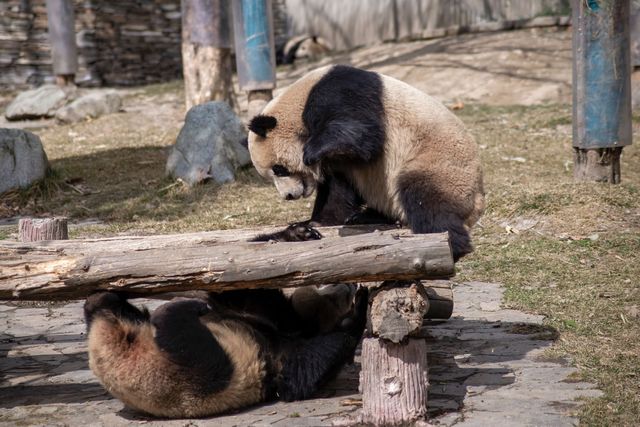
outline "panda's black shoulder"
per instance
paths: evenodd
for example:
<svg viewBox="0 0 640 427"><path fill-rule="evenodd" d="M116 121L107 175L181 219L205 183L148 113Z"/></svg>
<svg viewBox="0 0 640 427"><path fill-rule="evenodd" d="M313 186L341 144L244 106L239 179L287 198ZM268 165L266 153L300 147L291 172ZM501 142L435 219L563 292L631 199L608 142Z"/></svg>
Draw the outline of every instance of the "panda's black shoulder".
<svg viewBox="0 0 640 427"><path fill-rule="evenodd" d="M318 125L322 124L331 118L346 117L356 117L374 123L381 123L384 117L383 84L381 76L377 73L343 65L337 65L330 68L317 82L309 93L303 112L303 120L309 130Z"/></svg>
<svg viewBox="0 0 640 427"><path fill-rule="evenodd" d="M305 103L302 114L303 125L311 138L325 133L327 137L323 139L323 144L335 144L335 152L350 153L358 153L353 158L370 161L374 159L383 151L386 133L385 124L384 84L380 74L344 65L337 65L332 67L318 80L310 91ZM328 152L327 146L320 151Z"/></svg>

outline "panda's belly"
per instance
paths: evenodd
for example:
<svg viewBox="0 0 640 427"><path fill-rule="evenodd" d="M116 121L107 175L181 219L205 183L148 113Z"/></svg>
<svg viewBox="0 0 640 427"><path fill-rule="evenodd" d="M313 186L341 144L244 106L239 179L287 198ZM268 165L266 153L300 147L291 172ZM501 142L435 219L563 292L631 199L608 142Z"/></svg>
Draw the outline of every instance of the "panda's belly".
<svg viewBox="0 0 640 427"><path fill-rule="evenodd" d="M389 217L405 223L406 218L400 202L399 195L396 186L397 176L389 171L385 166L385 161L384 157L369 166L354 168L348 173L353 184L364 199L367 207L372 208Z"/></svg>

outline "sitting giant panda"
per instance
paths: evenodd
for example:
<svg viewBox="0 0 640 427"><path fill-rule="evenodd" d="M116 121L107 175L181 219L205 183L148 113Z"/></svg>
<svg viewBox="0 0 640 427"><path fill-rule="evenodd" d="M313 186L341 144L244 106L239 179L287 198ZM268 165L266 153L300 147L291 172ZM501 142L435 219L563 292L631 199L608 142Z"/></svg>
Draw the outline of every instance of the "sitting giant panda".
<svg viewBox="0 0 640 427"><path fill-rule="evenodd" d="M323 225L341 224L352 222L398 221L409 226L415 233L449 232L454 260L472 251L469 229L478 219L484 210L484 193L478 148L460 120L438 101L410 86L391 77L346 66L336 65L321 68L308 73L267 104L262 113L250 120L248 144L253 164L262 176L273 181L281 196L288 200L311 196L315 189L317 195L310 221Z"/></svg>
<svg viewBox="0 0 640 427"><path fill-rule="evenodd" d="M209 295L209 300L178 298L157 308L152 314L131 305L123 293L101 292L89 296L84 307L88 333L89 364L93 372L108 391L130 407L155 416L177 418L208 416L272 399L297 400L310 397L320 385L337 373L344 363L351 360L365 325L367 301L365 288L355 293L352 285L330 285L322 288L310 287L300 288L287 298L281 291L268 289L232 291Z"/></svg>

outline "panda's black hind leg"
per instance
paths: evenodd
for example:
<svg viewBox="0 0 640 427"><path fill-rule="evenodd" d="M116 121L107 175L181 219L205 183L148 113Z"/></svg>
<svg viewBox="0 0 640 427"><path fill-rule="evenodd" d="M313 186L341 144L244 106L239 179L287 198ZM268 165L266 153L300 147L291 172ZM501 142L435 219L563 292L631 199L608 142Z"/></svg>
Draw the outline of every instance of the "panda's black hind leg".
<svg viewBox="0 0 640 427"><path fill-rule="evenodd" d="M345 363L352 359L358 341L348 333L342 332L336 332L318 336L298 342L295 347L288 350L277 387L277 392L281 399L288 401L303 400L311 397L323 383L334 377Z"/></svg>
<svg viewBox="0 0 640 427"><path fill-rule="evenodd" d="M458 260L463 256L473 251L470 235L464 224L464 219L458 213L460 209L456 207L446 194L421 174L415 173L406 173L398 179L397 186L408 224L414 233L431 233L448 231L454 260Z"/></svg>
<svg viewBox="0 0 640 427"><path fill-rule="evenodd" d="M184 369L183 373L185 381L199 394L206 395L223 390L227 385L233 372L233 365L229 357L211 332L199 318L211 312L210 305L199 299L176 299L155 310L151 316L150 322L155 328L155 342L174 364Z"/></svg>
<svg viewBox="0 0 640 427"><path fill-rule="evenodd" d="M310 397L326 382L336 376L339 371L345 364L353 361L355 351L365 328L368 303L368 292L366 288L360 288L356 294L353 315L343 320L338 331L299 341L287 354L278 386L278 394L284 401L290 401L306 399Z"/></svg>
<svg viewBox="0 0 640 427"><path fill-rule="evenodd" d="M89 329L93 320L96 316L106 316L129 321L133 323L141 323L149 320L149 312L145 310L140 310L128 302L125 293L104 291L91 294L86 300L84 306L84 315L87 329Z"/></svg>

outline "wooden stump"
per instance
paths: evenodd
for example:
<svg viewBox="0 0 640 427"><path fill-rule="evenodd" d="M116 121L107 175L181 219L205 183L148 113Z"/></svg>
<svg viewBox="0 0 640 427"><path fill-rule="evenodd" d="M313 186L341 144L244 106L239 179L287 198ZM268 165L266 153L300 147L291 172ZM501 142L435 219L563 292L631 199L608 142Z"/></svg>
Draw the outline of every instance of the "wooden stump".
<svg viewBox="0 0 640 427"><path fill-rule="evenodd" d="M622 147L614 148L600 148L590 149L574 148L574 177L577 181L596 182L602 182L614 184L618 184L621 180L620 163L620 158L622 151Z"/></svg>
<svg viewBox="0 0 640 427"><path fill-rule="evenodd" d="M21 219L19 221L19 240L23 242L32 242L46 240L68 240L68 235L67 218L61 217L56 218L36 219L29 218Z"/></svg>
<svg viewBox="0 0 640 427"><path fill-rule="evenodd" d="M367 424L380 425L412 425L413 422L425 419L427 415L427 389L428 385L427 364L427 348L425 339L411 338L405 343L397 344L376 338L364 338L362 345L362 368L360 382L363 399L362 422Z"/></svg>
<svg viewBox="0 0 640 427"><path fill-rule="evenodd" d="M378 425L413 425L427 417L427 391L428 387L427 364L427 348L425 339L412 337L419 334L423 319L428 310L429 299L423 285L419 282L410 284L404 283L387 282L379 289L373 291L371 296L367 331L373 336L363 339L362 352L361 389L363 397L362 423Z"/></svg>

